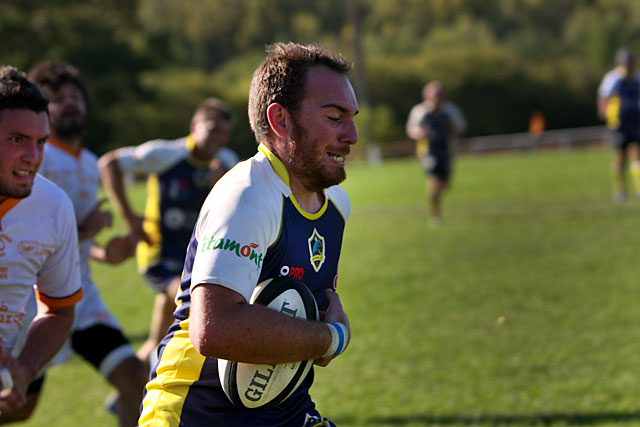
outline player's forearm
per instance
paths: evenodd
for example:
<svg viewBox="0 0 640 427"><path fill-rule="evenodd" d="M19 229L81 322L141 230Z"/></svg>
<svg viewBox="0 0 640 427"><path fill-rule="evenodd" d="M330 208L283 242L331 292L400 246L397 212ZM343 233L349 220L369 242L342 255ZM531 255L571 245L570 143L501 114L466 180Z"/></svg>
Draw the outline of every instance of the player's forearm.
<svg viewBox="0 0 640 427"><path fill-rule="evenodd" d="M425 129L421 126L417 125L413 125L411 126L407 126L406 131L407 136L410 138L415 140L420 139L425 137L426 133Z"/></svg>
<svg viewBox="0 0 640 427"><path fill-rule="evenodd" d="M101 157L99 161L99 167L102 179L102 183L109 198L118 212L122 214L126 219L132 218L135 214L130 204L126 194L126 190L124 180L124 175L118 163L117 157L114 152L110 152Z"/></svg>
<svg viewBox="0 0 640 427"><path fill-rule="evenodd" d="M28 378L33 379L47 362L54 356L61 347L67 338L73 322L74 316L74 306L58 309L38 314L31 323L28 330L24 347L19 355L18 360L25 371Z"/></svg>
<svg viewBox="0 0 640 427"><path fill-rule="evenodd" d="M332 338L330 330L324 322L312 322L290 317L265 307L243 303L234 304L224 309L215 306L215 301L207 305L196 304L191 306L189 333L194 347L203 355L241 362L265 364L290 362L321 358L330 346ZM199 286L195 290L207 286Z"/></svg>

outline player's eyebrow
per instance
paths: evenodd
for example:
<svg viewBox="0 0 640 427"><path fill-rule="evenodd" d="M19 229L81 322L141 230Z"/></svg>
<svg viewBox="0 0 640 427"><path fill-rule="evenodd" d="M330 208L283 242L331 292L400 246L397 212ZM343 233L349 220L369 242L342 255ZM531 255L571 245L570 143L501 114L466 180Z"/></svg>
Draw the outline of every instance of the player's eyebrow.
<svg viewBox="0 0 640 427"><path fill-rule="evenodd" d="M323 108L333 108L339 110L341 113L346 114L351 114L350 110L337 104L333 104L332 103L328 104L325 104L320 107ZM358 114L360 110L356 110L353 114L354 116Z"/></svg>
<svg viewBox="0 0 640 427"><path fill-rule="evenodd" d="M34 138L32 137L34 136L25 134L19 131L11 131L6 134L9 136L15 137L16 136L25 139L31 139L40 140L44 139L48 140L50 138L50 134L46 134L45 136L38 138Z"/></svg>

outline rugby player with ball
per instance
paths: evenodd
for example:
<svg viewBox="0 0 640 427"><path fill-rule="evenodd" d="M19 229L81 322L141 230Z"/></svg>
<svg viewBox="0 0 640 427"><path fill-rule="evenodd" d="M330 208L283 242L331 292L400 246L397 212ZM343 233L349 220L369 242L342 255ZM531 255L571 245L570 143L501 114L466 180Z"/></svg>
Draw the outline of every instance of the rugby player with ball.
<svg viewBox="0 0 640 427"><path fill-rule="evenodd" d="M351 66L345 59L319 46L277 43L268 47L268 55L254 73L249 96L249 116L252 129L259 144L257 154L236 166L217 182L204 204L187 250L181 285L177 298L176 320L159 346L159 361L146 388L139 422L141 426L191 426L214 425L241 427L272 426L298 427L335 425L319 414L309 394L314 375L313 370L299 369L306 360L325 367L346 349L350 338L349 322L336 291L337 270L345 223L350 211L350 200L338 184L346 178L345 159L358 137L354 121L359 106L348 77ZM285 382L279 380L285 364L299 374L288 375ZM249 380L241 378L255 365ZM315 316L313 300L317 303L319 321ZM305 296L305 286L314 297ZM284 283L283 276L295 279Z"/></svg>

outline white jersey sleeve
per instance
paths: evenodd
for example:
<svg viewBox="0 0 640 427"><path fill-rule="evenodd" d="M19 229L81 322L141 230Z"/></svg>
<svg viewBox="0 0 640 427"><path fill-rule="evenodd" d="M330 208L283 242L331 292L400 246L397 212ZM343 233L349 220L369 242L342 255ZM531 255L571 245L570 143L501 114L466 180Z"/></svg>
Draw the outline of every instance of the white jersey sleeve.
<svg viewBox="0 0 640 427"><path fill-rule="evenodd" d="M444 104L443 108L444 110L450 118L455 129L455 134L461 134L465 132L467 127L467 123L465 118L462 112L455 103L449 101Z"/></svg>
<svg viewBox="0 0 640 427"><path fill-rule="evenodd" d="M427 112L427 110L423 103L421 103L414 106L410 111L407 122L405 128L406 133L408 134L412 133L409 130L417 126L420 126L422 121L424 117Z"/></svg>
<svg viewBox="0 0 640 427"><path fill-rule="evenodd" d="M224 167L228 170L232 168L237 164L239 160L237 154L232 150L225 147L221 147L218 151L215 158L218 158Z"/></svg>
<svg viewBox="0 0 640 427"><path fill-rule="evenodd" d="M618 68L614 68L605 74L599 86L598 91L598 98L608 98L614 95L614 93L617 83L620 78L620 72Z"/></svg>
<svg viewBox="0 0 640 427"><path fill-rule="evenodd" d="M146 142L138 146L134 146L119 148L116 152L119 167L126 173L139 173L144 174L155 173L159 173L167 169L182 159L187 156L187 149L185 145L185 138L181 138L176 140L154 140Z"/></svg>
<svg viewBox="0 0 640 427"><path fill-rule="evenodd" d="M256 165L256 158L241 163L229 172L216 184L205 202L195 229L195 234L198 244L192 272L191 287L204 283L215 283L229 288L241 294L248 301L260 275L263 260L270 245L277 239L280 228L282 213L283 193L289 191L286 185L277 186L264 184L273 181L275 174L264 158L265 165Z"/></svg>
<svg viewBox="0 0 640 427"><path fill-rule="evenodd" d="M53 227L58 231L58 245L48 258L47 257L40 270L36 286L37 295L39 299L48 305L52 306L65 305L59 303L81 287L79 264L78 237L76 223L72 203L68 197L61 197L57 209Z"/></svg>

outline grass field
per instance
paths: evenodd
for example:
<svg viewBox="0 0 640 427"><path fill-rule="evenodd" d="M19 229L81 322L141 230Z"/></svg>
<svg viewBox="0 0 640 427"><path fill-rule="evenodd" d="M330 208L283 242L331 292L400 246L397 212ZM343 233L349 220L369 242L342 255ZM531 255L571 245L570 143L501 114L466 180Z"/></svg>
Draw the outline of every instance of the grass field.
<svg viewBox="0 0 640 427"><path fill-rule="evenodd" d="M351 321L353 338L350 350L325 369L318 369L312 394L321 411L342 426L428 426L557 425L640 426L640 287L638 283L640 235L640 201L634 199L618 206L610 201L609 153L608 149L468 157L459 159L452 191L445 200L445 223L437 230L428 228L422 172L415 160L389 161L377 167L350 165L345 185L353 204L344 242L338 288ZM36 416L26 426L116 426L115 418L104 410L101 403L110 390L101 378L78 359L51 370ZM153 295L139 279L132 261L116 268L94 267L95 277L108 303L138 347L145 338Z"/></svg>

